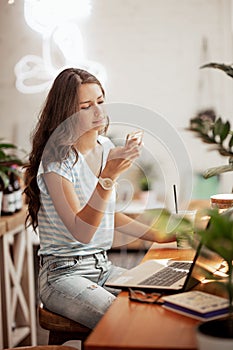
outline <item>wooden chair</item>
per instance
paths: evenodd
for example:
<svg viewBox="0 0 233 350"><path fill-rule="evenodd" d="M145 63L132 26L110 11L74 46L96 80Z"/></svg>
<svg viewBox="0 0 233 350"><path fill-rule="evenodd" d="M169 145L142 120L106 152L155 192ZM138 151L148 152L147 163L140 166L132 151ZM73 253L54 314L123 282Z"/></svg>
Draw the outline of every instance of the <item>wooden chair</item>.
<svg viewBox="0 0 233 350"><path fill-rule="evenodd" d="M79 340L83 343L92 330L83 325L60 315L52 312L47 309L41 303L39 306L39 323L42 328L49 331L49 338L48 345L60 345L67 341L72 340Z"/></svg>

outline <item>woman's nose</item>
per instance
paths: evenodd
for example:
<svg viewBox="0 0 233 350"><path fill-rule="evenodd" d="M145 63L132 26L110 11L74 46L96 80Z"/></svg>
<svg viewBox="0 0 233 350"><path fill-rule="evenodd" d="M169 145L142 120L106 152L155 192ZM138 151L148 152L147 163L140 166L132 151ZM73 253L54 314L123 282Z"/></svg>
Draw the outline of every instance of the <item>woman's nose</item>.
<svg viewBox="0 0 233 350"><path fill-rule="evenodd" d="M101 115L102 113L102 109L100 105L95 105L94 108L94 115L97 116Z"/></svg>

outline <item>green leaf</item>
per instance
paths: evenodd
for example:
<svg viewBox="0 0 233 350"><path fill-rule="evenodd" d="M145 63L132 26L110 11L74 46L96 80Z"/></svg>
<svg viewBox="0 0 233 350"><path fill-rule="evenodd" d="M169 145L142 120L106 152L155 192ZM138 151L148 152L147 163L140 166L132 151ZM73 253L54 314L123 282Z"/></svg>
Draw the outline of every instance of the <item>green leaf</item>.
<svg viewBox="0 0 233 350"><path fill-rule="evenodd" d="M220 137L221 143L223 143L223 142L226 138L227 137L230 130L230 124L228 120L225 124L223 122L221 126Z"/></svg>
<svg viewBox="0 0 233 350"><path fill-rule="evenodd" d="M202 141L205 143L212 143L210 144L214 143L214 140L207 135L202 135Z"/></svg>
<svg viewBox="0 0 233 350"><path fill-rule="evenodd" d="M220 135L222 128L222 119L220 118L218 118L214 125L213 132L213 133L215 136Z"/></svg>
<svg viewBox="0 0 233 350"><path fill-rule="evenodd" d="M16 164L19 165L23 165L23 163L19 158L14 155L10 156L12 155L7 155L4 160L3 163L8 163L8 165L12 165ZM0 165L2 161L3 160L0 160Z"/></svg>
<svg viewBox="0 0 233 350"><path fill-rule="evenodd" d="M196 119L191 119L190 122L190 130L195 131L197 131L202 132L203 126L203 121L201 119L195 118Z"/></svg>
<svg viewBox="0 0 233 350"><path fill-rule="evenodd" d="M220 255L224 259L228 262L233 260L233 218L226 214L224 215L220 215L217 210L212 210L208 211L209 215L210 215L211 223L208 230L197 230L197 234L201 236L206 247Z"/></svg>
<svg viewBox="0 0 233 350"><path fill-rule="evenodd" d="M5 188L9 185L9 178L7 174L2 170L0 168L0 177L2 181L4 189Z"/></svg>
<svg viewBox="0 0 233 350"><path fill-rule="evenodd" d="M2 140L4 139L0 138L0 163L8 163L20 165L23 165L22 157L19 157L18 154L20 151L20 154L23 153L26 155L27 153L24 149L18 148L15 144L7 142L2 142ZM14 151L17 150L17 153Z"/></svg>
<svg viewBox="0 0 233 350"><path fill-rule="evenodd" d="M233 135L232 135L229 141L229 145L228 145L230 149L233 147Z"/></svg>
<svg viewBox="0 0 233 350"><path fill-rule="evenodd" d="M10 149L8 148L13 149L17 149L17 146L11 143L0 143L0 148L1 148Z"/></svg>
<svg viewBox="0 0 233 350"><path fill-rule="evenodd" d="M201 66L200 68L214 68L219 69L223 71L229 76L233 78L233 69L232 65L221 64L219 63L212 62Z"/></svg>
<svg viewBox="0 0 233 350"><path fill-rule="evenodd" d="M4 159L6 155L5 156L5 152L0 149L0 160Z"/></svg>

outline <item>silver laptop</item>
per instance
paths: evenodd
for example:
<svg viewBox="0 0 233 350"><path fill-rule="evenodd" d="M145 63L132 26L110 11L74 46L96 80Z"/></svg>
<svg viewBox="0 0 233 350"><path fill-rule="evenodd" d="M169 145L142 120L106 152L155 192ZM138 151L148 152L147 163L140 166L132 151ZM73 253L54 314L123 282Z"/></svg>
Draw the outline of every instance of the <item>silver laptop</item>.
<svg viewBox="0 0 233 350"><path fill-rule="evenodd" d="M206 277L206 271L210 274L215 274L218 270L222 268L222 258L209 250L199 242L193 261L182 261L163 259L148 260L129 270L128 270L121 275L114 279L108 280L105 284L105 286L123 289L134 288L144 290L150 290L161 292L177 292L175 293L186 291L192 288Z"/></svg>

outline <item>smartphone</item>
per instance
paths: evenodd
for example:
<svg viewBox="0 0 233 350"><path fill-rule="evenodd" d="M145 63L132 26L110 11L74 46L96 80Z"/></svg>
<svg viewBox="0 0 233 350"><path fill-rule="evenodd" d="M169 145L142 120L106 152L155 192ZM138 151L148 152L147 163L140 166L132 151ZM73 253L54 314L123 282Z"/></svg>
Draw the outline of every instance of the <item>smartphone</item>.
<svg viewBox="0 0 233 350"><path fill-rule="evenodd" d="M126 138L126 142L132 139L136 139L139 146L141 144L143 136L143 130L139 130L128 134Z"/></svg>

